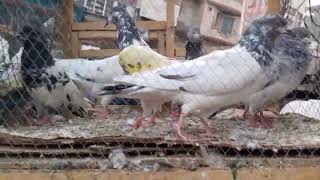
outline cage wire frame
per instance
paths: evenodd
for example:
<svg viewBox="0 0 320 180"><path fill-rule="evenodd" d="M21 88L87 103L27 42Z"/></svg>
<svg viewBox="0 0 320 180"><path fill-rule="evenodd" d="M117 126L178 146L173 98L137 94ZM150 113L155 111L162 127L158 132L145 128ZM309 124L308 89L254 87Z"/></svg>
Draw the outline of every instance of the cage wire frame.
<svg viewBox="0 0 320 180"><path fill-rule="evenodd" d="M263 129L261 134L256 131L250 133L244 127L232 133L238 133L239 138L245 142L246 146L241 146L231 140L222 140L218 142L204 140L198 144L176 140L149 136L158 128L148 129L141 129L130 131L118 120L131 119L138 114L127 106L117 106L111 108L113 120L72 120L68 122L60 122L52 126L38 126L39 120L33 115L36 113L32 106L33 101L19 79L21 66L17 55L22 46L15 37L22 29L23 25L30 25L34 27L40 32L45 32L49 49L55 58L62 58L61 54L63 46L63 9L61 1L49 1L48 8L43 8L41 1L0 0L1 8L7 12L0 15L0 23L8 26L8 31L1 33L0 46L1 53L0 72L0 91L1 101L0 118L2 126L0 132L0 157L14 164L24 164L19 168L28 169L48 169L52 170L63 169L99 169L104 170L113 168L140 171L155 171L173 168L183 168L192 170L205 166L220 168L229 168L235 171L242 167L288 166L301 163L299 158L319 158L320 153L319 146L284 146L277 144L277 137L274 141L275 146L258 146L254 143L260 139L253 136L264 136L273 132ZM303 83L314 85L313 92L300 91L291 94L292 97L282 103L290 101L304 95L304 99L319 99L319 70L315 74L311 74ZM308 25L306 18L301 21L308 29L320 27L314 18L315 14L311 12L311 0L305 0L309 8L310 23ZM317 34L310 30L312 38L316 45L313 54L313 59L318 60L320 30ZM284 0L284 4L282 11L285 17L290 19L291 12L289 0ZM157 127L163 131L158 133L162 137L174 134L168 130L168 123ZM194 123L187 122L189 126L200 127L199 123L193 118ZM168 122L167 114L160 114L161 119ZM240 121L230 121L232 125L239 125ZM104 131L120 131L110 135ZM221 123L220 128L230 125ZM311 160L309 163L313 165L318 163ZM286 122L295 117L289 116ZM320 64L315 63L316 70ZM114 124L120 127L115 129ZM222 119L229 116L225 114ZM24 137L25 133L31 135ZM71 47L71 41L67 46ZM30 120L30 116L35 117ZM74 137L74 133L79 136ZM299 159L289 159L293 157ZM102 136L93 136L98 134Z"/></svg>

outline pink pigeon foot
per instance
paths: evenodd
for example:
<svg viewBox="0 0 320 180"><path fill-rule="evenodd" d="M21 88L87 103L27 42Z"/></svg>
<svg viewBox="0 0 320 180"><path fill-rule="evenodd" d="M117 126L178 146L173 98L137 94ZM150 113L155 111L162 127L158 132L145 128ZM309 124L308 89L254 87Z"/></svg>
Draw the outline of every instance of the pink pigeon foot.
<svg viewBox="0 0 320 180"><path fill-rule="evenodd" d="M256 128L268 128L272 126L272 122L270 118L271 117L268 117L264 116L263 111L260 111L256 113L250 118L250 122L251 126L255 127ZM260 122L258 122L257 118L259 118ZM259 112L259 116L258 114Z"/></svg>
<svg viewBox="0 0 320 180"><path fill-rule="evenodd" d="M172 111L170 115L171 119L174 121L178 121L179 119L180 114L178 110L174 111Z"/></svg>
<svg viewBox="0 0 320 180"><path fill-rule="evenodd" d="M142 117L138 117L137 119L136 117L134 124L131 125L132 128L137 129L141 127L144 120L144 118Z"/></svg>
<svg viewBox="0 0 320 180"><path fill-rule="evenodd" d="M268 128L272 127L272 121L270 117L264 115L262 110L261 112L260 110L259 114L261 119L261 127L264 128Z"/></svg>
<svg viewBox="0 0 320 180"><path fill-rule="evenodd" d="M172 125L173 128L176 132L179 137L186 141L194 141L194 136L191 135L186 133L186 132L182 130L182 125L184 117L188 116L186 115L188 114L181 114L178 122L174 122Z"/></svg>
<svg viewBox="0 0 320 180"><path fill-rule="evenodd" d="M186 141L194 141L194 136L191 135L186 133L186 132L182 130L181 125L178 123L173 123L173 128L176 132L179 137Z"/></svg>
<svg viewBox="0 0 320 180"><path fill-rule="evenodd" d="M147 123L142 126L145 128L146 128L154 126L156 123L156 115L152 115L149 120L150 121L145 122Z"/></svg>
<svg viewBox="0 0 320 180"><path fill-rule="evenodd" d="M212 134L211 128L210 128L209 124L208 124L206 119L204 118L200 118L200 121L202 125L206 135L211 136Z"/></svg>
<svg viewBox="0 0 320 180"><path fill-rule="evenodd" d="M250 117L249 120L250 125L255 128L259 128L259 124L257 120L257 117L260 117L256 114L258 113L256 113Z"/></svg>

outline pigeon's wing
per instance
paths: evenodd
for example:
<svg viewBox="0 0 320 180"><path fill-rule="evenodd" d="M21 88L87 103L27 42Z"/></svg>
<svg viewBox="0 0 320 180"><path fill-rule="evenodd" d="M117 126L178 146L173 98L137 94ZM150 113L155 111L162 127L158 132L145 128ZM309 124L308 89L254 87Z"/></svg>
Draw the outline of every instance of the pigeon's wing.
<svg viewBox="0 0 320 180"><path fill-rule="evenodd" d="M114 56L112 57L111 57L99 60L74 59L69 60L71 59L66 60L62 59L55 59L56 61L56 66L58 66L63 67L72 80L78 81L76 82L78 83L82 83L87 84L88 82L91 83L109 83L113 82L113 78L116 76L124 75L125 74L120 65L118 61L118 56Z"/></svg>
<svg viewBox="0 0 320 180"><path fill-rule="evenodd" d="M215 95L229 93L242 89L250 85L260 76L263 74L260 66L252 56L243 48L237 46L227 50L214 52L205 56L199 58L192 61L174 64L164 68L153 71L137 74L130 76L124 76L115 78L115 81L138 85L165 90L177 90L196 93Z"/></svg>

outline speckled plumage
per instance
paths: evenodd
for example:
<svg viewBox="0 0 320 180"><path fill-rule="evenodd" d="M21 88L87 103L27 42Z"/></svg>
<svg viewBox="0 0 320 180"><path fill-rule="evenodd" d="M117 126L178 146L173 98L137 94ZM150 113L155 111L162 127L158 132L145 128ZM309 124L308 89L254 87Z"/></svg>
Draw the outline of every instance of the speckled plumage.
<svg viewBox="0 0 320 180"><path fill-rule="evenodd" d="M29 26L24 26L22 31L19 36L24 41L24 48L21 59L21 67L20 72L23 85L27 88L30 95L34 98L38 116L41 117L47 114L47 108L58 110L64 106L76 114L83 117L85 113L81 106L80 106L83 96L73 82L71 81L64 68L55 62L49 51L46 40L42 33Z"/></svg>
<svg viewBox="0 0 320 180"><path fill-rule="evenodd" d="M197 58L204 54L202 49L203 47L202 42L200 36L200 28L197 26L194 26L190 27L187 33L187 40L185 45L186 55L186 60L192 60Z"/></svg>
<svg viewBox="0 0 320 180"><path fill-rule="evenodd" d="M126 10L126 6L122 4L118 3L115 7L113 7L112 11L109 17L108 18L108 22L110 22L116 25L118 35L117 36L117 45L119 49L123 49L131 45L136 42L137 42L142 45L147 45L142 38L141 38L137 28L135 27L135 23Z"/></svg>

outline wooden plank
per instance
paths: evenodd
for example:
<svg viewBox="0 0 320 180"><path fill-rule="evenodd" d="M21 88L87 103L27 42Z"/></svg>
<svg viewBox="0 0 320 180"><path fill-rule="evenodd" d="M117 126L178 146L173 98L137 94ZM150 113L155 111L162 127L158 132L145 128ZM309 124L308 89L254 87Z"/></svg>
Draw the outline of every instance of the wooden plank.
<svg viewBox="0 0 320 180"><path fill-rule="evenodd" d="M245 15L246 5L246 1L244 0L242 4L241 15L240 22L239 33L241 36L244 31L245 27Z"/></svg>
<svg viewBox="0 0 320 180"><path fill-rule="evenodd" d="M217 46L213 47L206 47L207 53L209 53L213 51L227 49L231 47L232 46ZM184 57L185 55L185 48L180 47L176 47L175 50L175 56L178 57Z"/></svg>
<svg viewBox="0 0 320 180"><path fill-rule="evenodd" d="M268 0L268 12L271 13L279 13L281 10L281 4L280 0Z"/></svg>
<svg viewBox="0 0 320 180"><path fill-rule="evenodd" d="M211 4L215 6L219 9L223 10L223 12L227 12L237 16L241 15L241 9L240 2L236 1L229 1L213 0L208 0L208 3Z"/></svg>
<svg viewBox="0 0 320 180"><path fill-rule="evenodd" d="M115 31L116 29L116 28L113 24L109 24L106 28L105 25L105 21L96 21L94 22L87 22L77 23L73 23L72 28L75 31L79 31L88 30L92 31L101 30L111 30ZM167 25L166 21L137 21L136 24L137 27L140 28L148 30L165 30Z"/></svg>
<svg viewBox="0 0 320 180"><path fill-rule="evenodd" d="M73 14L73 0L65 0L63 6L63 17L64 25L63 32L64 48L63 46L64 54L64 58L72 58L73 56L73 54L70 42L72 42L72 32Z"/></svg>
<svg viewBox="0 0 320 180"><path fill-rule="evenodd" d="M79 56L79 52L81 48L81 43L79 39L79 33L77 32L72 32L72 39L71 43L72 53L72 57L74 58L78 58Z"/></svg>
<svg viewBox="0 0 320 180"><path fill-rule="evenodd" d="M0 175L0 179L6 179L43 180L70 180L74 179L81 180L94 180L101 179L124 180L130 180L135 179L146 180L150 179L159 180L166 180L170 179L181 180L229 180L233 179L230 169L216 169L202 168L202 169L195 171L180 170L176 169L172 171L146 172L134 172L122 170L110 170L106 171L88 170L74 170L52 171L43 171L39 170L27 171L12 171L8 170L1 173ZM256 168L258 169L250 168L242 168L237 171L237 180L319 180L320 176L320 167L303 167L299 168L292 167L294 168Z"/></svg>
<svg viewBox="0 0 320 180"><path fill-rule="evenodd" d="M159 32L158 35L158 49L159 53L164 55L166 51L165 46L165 33L163 32Z"/></svg>
<svg viewBox="0 0 320 180"><path fill-rule="evenodd" d="M169 57L174 57L175 38L174 33L175 33L174 22L174 18L175 14L174 12L175 0L167 0L167 20L166 37L166 55Z"/></svg>
<svg viewBox="0 0 320 180"><path fill-rule="evenodd" d="M117 55L121 52L120 51L119 49L103 49L101 50L80 50L80 53L79 54L81 58L104 58L112 56ZM158 52L158 49L153 49L153 50Z"/></svg>
<svg viewBox="0 0 320 180"><path fill-rule="evenodd" d="M79 54L81 58L104 58L116 55L120 53L120 50L118 49L104 49L100 50L80 50L80 53Z"/></svg>
<svg viewBox="0 0 320 180"><path fill-rule="evenodd" d="M89 40L106 39L113 39L117 38L117 32L115 31L79 31L79 39L82 40L86 40L91 39ZM153 40L158 39L158 33L156 32L150 32L149 35L149 40Z"/></svg>

